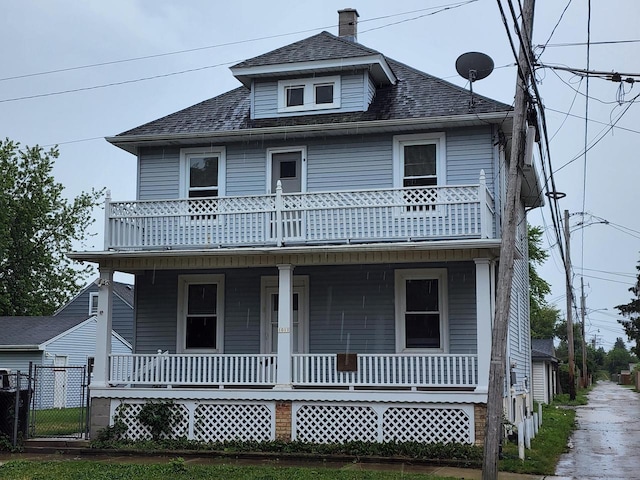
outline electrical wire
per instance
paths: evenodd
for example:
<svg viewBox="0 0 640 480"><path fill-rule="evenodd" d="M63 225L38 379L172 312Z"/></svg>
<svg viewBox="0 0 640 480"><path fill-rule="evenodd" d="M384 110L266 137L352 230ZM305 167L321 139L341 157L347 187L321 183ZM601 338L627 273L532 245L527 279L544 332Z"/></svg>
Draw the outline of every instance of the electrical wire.
<svg viewBox="0 0 640 480"><path fill-rule="evenodd" d="M331 28L336 28L335 24L326 26L260 37L186 49L142 56L75 66L31 73L0 78L0 82L5 81L79 70L131 62L165 57L230 46L262 41L272 39L301 34ZM477 0L468 0L461 3L443 5L388 15L367 19L359 20L359 24L436 9L441 8L443 11L479 1ZM423 17L421 16L359 32L361 33L417 19ZM428 14L431 15L438 12Z"/></svg>
<svg viewBox="0 0 640 480"><path fill-rule="evenodd" d="M587 75L585 93L586 93L585 108L584 135L583 178L582 207L582 219L584 222L584 213L586 209L587 170L588 166L587 158L588 148L588 128L589 108L590 76ZM587 0L587 37L586 60L586 70L590 71L590 52L591 30L591 0ZM584 241L585 229L581 229L581 268L584 264Z"/></svg>

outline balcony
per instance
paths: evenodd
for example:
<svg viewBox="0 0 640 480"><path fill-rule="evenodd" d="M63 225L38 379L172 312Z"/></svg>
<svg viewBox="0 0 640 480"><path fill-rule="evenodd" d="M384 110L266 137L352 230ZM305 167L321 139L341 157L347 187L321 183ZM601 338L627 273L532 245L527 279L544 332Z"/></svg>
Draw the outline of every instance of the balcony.
<svg viewBox="0 0 640 480"><path fill-rule="evenodd" d="M203 248L262 247L309 245L493 238L494 233L495 201L486 186L483 174L478 185L470 185L283 194L280 188L272 195L119 202L106 200L105 250L146 250Z"/></svg>

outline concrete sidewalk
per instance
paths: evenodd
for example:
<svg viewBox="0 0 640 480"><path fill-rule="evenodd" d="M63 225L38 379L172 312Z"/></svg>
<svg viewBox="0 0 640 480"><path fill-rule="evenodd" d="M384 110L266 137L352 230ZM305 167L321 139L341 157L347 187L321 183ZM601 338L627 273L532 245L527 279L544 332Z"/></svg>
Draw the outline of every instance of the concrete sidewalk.
<svg viewBox="0 0 640 480"><path fill-rule="evenodd" d="M225 458L196 454L185 456L182 452L178 452L174 455L151 455L125 454L117 451L113 455L95 451L90 454L84 454L76 452L62 453L0 453L0 464L13 460L54 461L89 460L113 463L134 463L138 464L159 463L165 463L178 456L184 457L186 464L204 465L221 464L246 465L275 465L276 460L272 458L245 458L241 459ZM322 461L311 462L306 460L289 460L278 457L277 466L288 467L298 467L302 466L357 471L378 471L397 472L407 474L429 474L461 480L478 480L482 479L482 473L479 469L459 468L455 467L409 463L387 463ZM538 480L556 478L547 476L519 474L504 472L500 472L499 480Z"/></svg>

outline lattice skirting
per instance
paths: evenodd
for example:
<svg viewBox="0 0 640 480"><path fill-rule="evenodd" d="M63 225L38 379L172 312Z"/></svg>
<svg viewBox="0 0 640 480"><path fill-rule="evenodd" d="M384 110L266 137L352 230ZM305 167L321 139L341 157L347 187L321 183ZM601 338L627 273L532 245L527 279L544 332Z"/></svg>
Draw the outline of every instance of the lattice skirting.
<svg viewBox="0 0 640 480"><path fill-rule="evenodd" d="M414 441L428 443L442 442L475 443L474 421L473 405L457 405L375 404L367 403L355 404L299 403L293 402L292 435L294 440L318 443L330 443L352 441L384 442L393 441Z"/></svg>
<svg viewBox="0 0 640 480"><path fill-rule="evenodd" d="M173 428L171 434L164 437L175 439L184 438L206 442L233 440L250 441L269 441L275 439L275 402L235 402L231 403L213 402L175 401L173 407L179 414L180 420ZM115 417L121 418L128 427L125 437L131 440L143 440L152 438L149 429L139 421L138 415L145 401L120 399L111 401L111 425Z"/></svg>

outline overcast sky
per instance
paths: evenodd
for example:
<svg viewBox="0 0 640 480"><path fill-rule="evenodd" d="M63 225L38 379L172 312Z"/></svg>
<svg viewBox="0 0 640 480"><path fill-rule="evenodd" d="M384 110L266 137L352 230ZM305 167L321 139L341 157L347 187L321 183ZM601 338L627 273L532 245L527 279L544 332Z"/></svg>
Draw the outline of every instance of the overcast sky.
<svg viewBox="0 0 640 480"><path fill-rule="evenodd" d="M337 34L337 9L355 7L360 14L358 42L423 71L465 87L465 82L455 71L456 57L471 50L489 54L497 67L490 77L474 84L474 91L511 105L515 89L514 59L496 0L477 0L461 4L453 0L339 1L236 0L232 2L147 0L71 1L24 0L4 3L0 28L3 55L0 70L0 135L28 145L60 145L60 154L54 173L69 197L92 188L109 188L115 201L135 199L136 159L102 139L235 88L239 85L228 69L229 65L325 30ZM559 206L573 213L586 211L594 216L572 215L571 255L574 266L574 287L579 295L580 276L584 277L588 316L586 326L588 340L594 336L607 351L623 332L617 323L615 305L628 302L640 253L639 179L638 156L640 149L640 104L628 102L640 93L640 86L592 78L589 83L589 103L585 105L586 81L572 74L541 67L537 72L540 94L546 108L556 189L567 194ZM639 74L640 2L633 0L592 1L590 70ZM536 6L533 44L548 46L536 49L541 64L587 68L587 46L567 44L587 42L587 0L546 0ZM545 229L545 245L552 257L538 272L553 285L549 300L565 311L564 279L548 206L530 213L529 222ZM103 213L96 211L95 236L78 249L100 250L102 246ZM590 149L584 156L585 137ZM75 68L94 64L105 64L89 68ZM587 107L589 122L584 121Z"/></svg>

